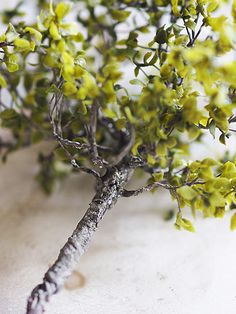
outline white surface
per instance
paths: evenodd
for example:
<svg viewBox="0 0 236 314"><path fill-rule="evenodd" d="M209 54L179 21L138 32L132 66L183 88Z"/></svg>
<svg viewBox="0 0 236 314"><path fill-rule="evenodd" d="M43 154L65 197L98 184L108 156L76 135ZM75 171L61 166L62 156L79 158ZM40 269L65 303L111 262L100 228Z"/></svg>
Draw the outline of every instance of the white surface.
<svg viewBox="0 0 236 314"><path fill-rule="evenodd" d="M116 207L107 214L100 227L87 254L82 258L77 269L79 276L73 275L73 282L67 283L67 288L53 298L45 313L54 314L129 314L140 313L151 314L155 313L162 314L236 314L236 269L235 265L236 253L236 234L229 231L229 216L223 220L199 219L195 221L197 232L194 234L176 231L172 222L164 222L161 217L168 204L161 194L146 194L138 197L120 200ZM53 262L62 246L90 201L92 194L92 183L83 176L71 176L49 199L43 195L33 178L36 168L35 153L33 149L19 152L11 156L8 163L0 168L0 250L1 254L0 263L0 314L24 314L26 298L33 287L40 282L47 267Z"/></svg>

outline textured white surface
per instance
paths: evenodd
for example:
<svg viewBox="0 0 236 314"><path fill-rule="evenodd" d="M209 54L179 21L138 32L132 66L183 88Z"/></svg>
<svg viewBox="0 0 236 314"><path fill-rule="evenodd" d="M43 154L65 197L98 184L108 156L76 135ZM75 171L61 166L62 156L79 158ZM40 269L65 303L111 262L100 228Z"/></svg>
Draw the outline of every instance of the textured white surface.
<svg viewBox="0 0 236 314"><path fill-rule="evenodd" d="M77 270L66 289L52 299L46 313L55 314L129 314L141 313L150 314L156 313L161 314L234 314L236 307L236 270L235 266L236 252L236 234L229 231L229 216L222 220L204 220L198 218L195 222L197 232L192 234L175 230L172 222L164 222L161 217L164 209L168 207L168 203L162 194L146 194L135 198L122 199L113 210L107 214L88 251L79 264ZM43 195L33 178L36 169L35 158L35 149L18 152L11 156L8 163L0 168L0 250L1 254L0 263L0 313L9 314L23 314L27 295L34 286L39 283L45 270L53 262L65 240L69 235L86 208L92 196L92 183L83 176L71 176L49 199Z"/></svg>

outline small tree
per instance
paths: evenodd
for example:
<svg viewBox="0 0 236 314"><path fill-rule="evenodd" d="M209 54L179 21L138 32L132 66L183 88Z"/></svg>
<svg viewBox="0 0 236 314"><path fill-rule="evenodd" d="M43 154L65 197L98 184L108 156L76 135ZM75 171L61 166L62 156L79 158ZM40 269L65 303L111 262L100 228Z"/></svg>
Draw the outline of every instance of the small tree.
<svg viewBox="0 0 236 314"><path fill-rule="evenodd" d="M36 22L31 25L15 21L22 15L20 4L12 10L2 12L3 22L9 25L0 38L1 68L0 80L1 92L0 107L1 126L11 130L12 142L1 141L2 156L4 161L10 151L44 140L53 140L56 145L52 151L39 154L41 169L37 177L46 192L51 192L54 181L72 170L92 175L96 182L96 193L83 217L61 250L57 259L44 275L43 282L34 288L28 300L26 313L42 313L46 302L59 290L90 243L92 237L105 213L114 206L118 198L135 196L145 191L153 191L160 188L167 190L176 202L176 228L194 231L192 223L182 216L181 210L185 205L192 209L193 215L197 209L207 216L222 217L226 211L235 207L236 199L236 164L234 159L226 156L221 160L206 159L190 161L186 159L192 142L200 142L207 131L224 145L233 130L231 125L236 122L236 117L233 111L236 107L236 61L228 59L235 48L236 12L236 1L233 1L231 16L220 15L218 10L221 5L230 1L208 0L171 0L127 0L121 1L105 0L76 2L72 11L70 2L55 3L39 0L37 6L41 11ZM148 175L147 185L136 190L126 190L126 186L136 169ZM127 66L132 70L130 84L121 83ZM236 228L236 213L231 217L231 230ZM135 94L131 85L135 85Z"/></svg>

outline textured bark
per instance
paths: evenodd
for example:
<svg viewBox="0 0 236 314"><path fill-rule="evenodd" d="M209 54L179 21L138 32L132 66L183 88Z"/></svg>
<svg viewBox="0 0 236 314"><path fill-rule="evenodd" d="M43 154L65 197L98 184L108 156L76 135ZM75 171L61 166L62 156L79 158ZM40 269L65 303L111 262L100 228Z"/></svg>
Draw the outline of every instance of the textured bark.
<svg viewBox="0 0 236 314"><path fill-rule="evenodd" d="M52 295L57 293L64 284L65 280L69 277L80 258L88 247L90 243L91 239L106 211L112 208L118 199L122 194L125 186L132 174L132 167L129 167L127 164L116 167L110 168L102 179L98 187L97 192L85 214L78 224L75 230L61 250L57 259L44 275L43 282L34 288L28 300L26 314L42 314L45 310L45 303L48 302Z"/></svg>

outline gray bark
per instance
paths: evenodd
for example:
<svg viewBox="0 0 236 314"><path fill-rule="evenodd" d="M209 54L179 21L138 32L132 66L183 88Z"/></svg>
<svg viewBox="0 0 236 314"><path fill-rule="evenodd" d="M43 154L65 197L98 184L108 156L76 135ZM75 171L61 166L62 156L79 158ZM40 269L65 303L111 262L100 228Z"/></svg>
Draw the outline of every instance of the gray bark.
<svg viewBox="0 0 236 314"><path fill-rule="evenodd" d="M79 259L89 246L91 239L106 211L112 208L118 199L122 194L125 186L132 174L132 167L126 164L108 169L106 174L101 179L96 193L85 214L78 224L75 230L61 250L57 259L44 275L43 282L34 288L28 300L26 314L42 314L45 310L45 305L49 300L52 295L57 293L63 286L65 281L71 274Z"/></svg>

